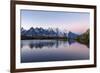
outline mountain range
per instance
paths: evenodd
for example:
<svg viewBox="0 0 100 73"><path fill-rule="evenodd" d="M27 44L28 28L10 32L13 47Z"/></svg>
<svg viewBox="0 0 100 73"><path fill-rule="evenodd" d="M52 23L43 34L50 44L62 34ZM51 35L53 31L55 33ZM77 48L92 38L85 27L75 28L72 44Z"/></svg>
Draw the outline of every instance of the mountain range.
<svg viewBox="0 0 100 73"><path fill-rule="evenodd" d="M67 32L69 33L65 32L62 32L58 29L54 30L51 28L46 29L40 28L34 28L32 27L28 30L23 29L25 28L21 28L21 37L22 39L27 38L35 38L33 39L38 38L69 38L74 39L78 37L79 35L72 32Z"/></svg>

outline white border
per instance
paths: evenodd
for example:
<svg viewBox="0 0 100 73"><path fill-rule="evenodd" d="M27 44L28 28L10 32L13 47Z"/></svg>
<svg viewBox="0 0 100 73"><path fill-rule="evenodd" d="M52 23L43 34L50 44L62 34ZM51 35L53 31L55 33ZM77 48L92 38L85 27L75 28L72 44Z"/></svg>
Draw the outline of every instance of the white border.
<svg viewBox="0 0 100 73"><path fill-rule="evenodd" d="M63 7L57 7L43 6L28 5L16 5L16 69L31 68L47 67L64 66L68 66L81 65L94 64L94 44L93 46L94 42L94 18L93 17L94 13L93 9L78 8ZM20 63L20 11L21 9L34 10L42 10L57 11L63 11L78 12L89 12L90 14L90 37L91 35L90 42L90 60L86 60L72 61L65 61L51 62L46 62L32 63Z"/></svg>

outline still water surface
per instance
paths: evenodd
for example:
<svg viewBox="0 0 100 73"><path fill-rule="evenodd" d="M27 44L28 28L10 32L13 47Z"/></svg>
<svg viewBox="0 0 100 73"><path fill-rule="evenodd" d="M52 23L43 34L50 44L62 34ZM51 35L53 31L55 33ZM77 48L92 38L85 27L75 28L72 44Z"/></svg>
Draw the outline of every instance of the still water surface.
<svg viewBox="0 0 100 73"><path fill-rule="evenodd" d="M79 60L85 60L89 59L89 48L85 45L75 41L71 41L55 40L21 40L21 63L34 62L43 62L47 61L45 62L50 61L64 61Z"/></svg>

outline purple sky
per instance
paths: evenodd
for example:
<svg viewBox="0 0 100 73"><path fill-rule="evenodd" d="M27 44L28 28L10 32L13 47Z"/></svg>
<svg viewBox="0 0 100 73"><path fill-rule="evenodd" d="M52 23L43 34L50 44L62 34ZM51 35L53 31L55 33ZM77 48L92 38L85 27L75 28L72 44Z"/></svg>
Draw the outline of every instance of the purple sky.
<svg viewBox="0 0 100 73"><path fill-rule="evenodd" d="M80 34L83 33L88 29L89 29L90 22L88 21L90 21L89 16L90 18L90 14L86 12L80 12L82 13L78 12L64 12L58 11L60 12L52 11L41 11L37 10L39 11L35 10L21 10L21 27L23 27L25 29L30 29L32 27L36 28L37 27L41 27L46 29L51 28L55 28L53 29L57 28L61 30L61 31L65 31L69 32L67 31L72 31L72 32Z"/></svg>

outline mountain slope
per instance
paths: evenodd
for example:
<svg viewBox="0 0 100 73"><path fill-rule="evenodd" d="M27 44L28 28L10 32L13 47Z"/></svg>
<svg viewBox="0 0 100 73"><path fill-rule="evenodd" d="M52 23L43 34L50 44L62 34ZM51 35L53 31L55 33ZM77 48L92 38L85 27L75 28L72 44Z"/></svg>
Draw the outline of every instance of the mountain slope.
<svg viewBox="0 0 100 73"><path fill-rule="evenodd" d="M89 35L90 37L89 31L90 33L89 28L88 30L77 38L77 41L81 43L85 44L89 46Z"/></svg>

